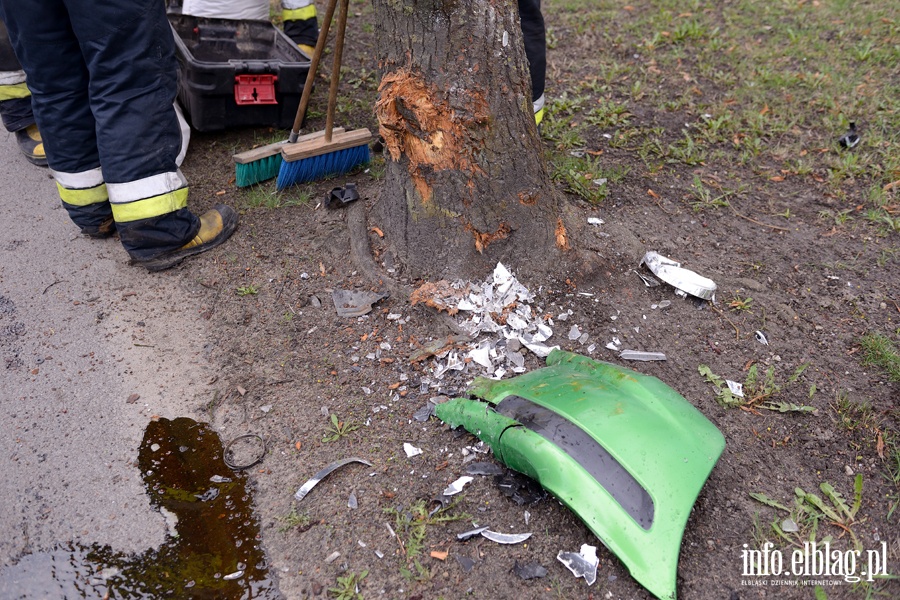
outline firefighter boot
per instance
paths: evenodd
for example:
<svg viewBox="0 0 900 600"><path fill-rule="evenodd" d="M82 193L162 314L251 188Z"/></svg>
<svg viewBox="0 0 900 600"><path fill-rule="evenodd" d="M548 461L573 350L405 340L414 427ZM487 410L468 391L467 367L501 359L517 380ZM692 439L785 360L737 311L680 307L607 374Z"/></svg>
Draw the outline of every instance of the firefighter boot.
<svg viewBox="0 0 900 600"><path fill-rule="evenodd" d="M20 150L28 161L35 165L44 167L48 166L47 160L41 135L37 125L33 124L25 128L15 132L18 145Z"/></svg>
<svg viewBox="0 0 900 600"><path fill-rule="evenodd" d="M237 228L238 220L237 212L229 206L218 204L210 210L200 216L201 227L192 240L180 248L166 252L151 258L143 260L132 259L132 264L142 266L151 272L164 270L175 266L188 257L204 252L221 244L227 240Z"/></svg>

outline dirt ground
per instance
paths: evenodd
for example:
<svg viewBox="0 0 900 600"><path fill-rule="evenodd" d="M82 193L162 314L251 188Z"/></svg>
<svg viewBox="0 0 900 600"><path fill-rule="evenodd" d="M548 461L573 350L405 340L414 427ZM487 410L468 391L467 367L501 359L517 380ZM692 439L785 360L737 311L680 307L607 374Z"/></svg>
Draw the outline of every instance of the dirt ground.
<svg viewBox="0 0 900 600"><path fill-rule="evenodd" d="M434 396L460 394L481 369L474 365L436 380L433 359L411 364L410 357L427 344L453 333L442 316L397 294L377 303L370 315L339 318L330 297L333 289L368 290L374 285L351 257L349 223L363 217L380 274L400 288L416 286L383 251L385 242L375 234L379 181L367 172L309 186L311 202L296 206L250 207L249 192L234 188L231 153L252 143L255 133L196 134L185 166L195 207L222 200L242 208L240 229L224 248L186 263L175 272L191 290L204 292L197 308L218 340L214 351L222 365L216 395L205 400L204 410L225 441L249 431L265 437L269 454L250 474L270 565L286 598L325 598L341 577L367 572L358 589L365 598L651 598L571 511L550 497L523 506L504 496L491 477L475 477L448 513L469 515L467 519L428 526L419 560L423 571L404 577L403 534L394 539L387 526L398 531L394 512L409 513L418 501L429 501L465 472L463 449L478 439L450 430L435 418L420 423L412 416ZM859 338L873 329L892 336L900 321L900 268L883 251L897 247L897 233L880 238L864 225L827 225L817 214L834 204L813 175L772 184L767 173L727 171L714 165L677 166L652 175L632 152L610 146L599 133L587 146L604 150L603 161L632 168L602 204L594 206L570 197L568 210L579 219L602 218L585 239L603 266L586 278L562 262L551 278L521 282L535 294L535 311L555 317L572 311L565 321L555 320L550 344L654 375L683 395L723 432L727 446L698 499L684 534L678 580L678 597L689 599L813 598L812 587L759 587L742 574L742 550L775 538L769 524L784 515L750 497L757 492L790 506L796 486L816 493L824 481L852 499L855 474L864 476L863 502L852 529L864 549L887 547L892 573L900 566L898 515L887 516L898 490L886 477L876 441L898 427L897 387L880 370L860 366ZM751 365L775 369L775 379L783 383L806 362L810 366L775 399L816 408L813 413L725 408L716 401L715 388L697 372L700 364L724 378L743 382ZM717 282L716 304L677 297L670 286L647 287L636 273L642 255L652 249ZM694 176L710 181L748 184L753 191L728 208L696 212L689 203ZM574 577L556 558L559 551L577 551L584 542L598 546L599 574L593 587ZM458 542L456 535L477 522L503 532L534 532L526 544L502 545L481 538ZM331 475L300 503L292 493L324 465L349 456L363 458L373 466L349 465ZM322 204L329 189L352 180L358 184L363 201L345 210L328 210ZM666 362L628 363L606 347L616 337L625 348L666 353ZM347 61L351 70L366 73L373 40L360 34ZM549 571L545 578L525 580L513 573L514 563L540 563ZM823 521L818 532L845 550L851 547L846 530ZM866 598L866 590L845 583L825 589L828 598ZM355 126L375 127L374 117L364 109L372 87L362 87ZM329 442L330 415L356 428ZM667 128L673 116L648 111L637 118ZM900 598L900 582L883 582L875 587L888 597ZM548 95L560 95L553 62L563 60L552 53ZM584 343L567 339L572 324L589 336ZM529 371L544 363L530 352L524 359ZM422 455L407 458L404 442L422 449ZM467 573L456 555L476 560ZM291 527L290 513L310 519ZM449 553L446 560L430 557L432 551ZM789 208L790 220L772 217ZM765 334L767 346L756 339L757 329ZM352 492L359 507L347 507Z"/></svg>

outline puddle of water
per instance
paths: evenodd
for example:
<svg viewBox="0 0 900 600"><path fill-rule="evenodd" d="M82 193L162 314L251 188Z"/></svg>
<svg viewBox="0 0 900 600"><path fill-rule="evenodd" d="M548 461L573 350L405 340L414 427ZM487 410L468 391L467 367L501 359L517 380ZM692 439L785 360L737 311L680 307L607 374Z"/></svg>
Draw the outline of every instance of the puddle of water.
<svg viewBox="0 0 900 600"><path fill-rule="evenodd" d="M148 424L139 452L138 464L152 505L166 517L169 533L166 542L157 549L150 549L138 555L123 554L108 546L87 547L71 544L23 557L17 565L0 571L0 598L148 598L188 598L226 600L259 599L281 599L276 583L269 575L265 557L259 541L259 523L253 512L245 475L231 470L224 463L222 446L217 434L205 425L186 418L162 419Z"/></svg>

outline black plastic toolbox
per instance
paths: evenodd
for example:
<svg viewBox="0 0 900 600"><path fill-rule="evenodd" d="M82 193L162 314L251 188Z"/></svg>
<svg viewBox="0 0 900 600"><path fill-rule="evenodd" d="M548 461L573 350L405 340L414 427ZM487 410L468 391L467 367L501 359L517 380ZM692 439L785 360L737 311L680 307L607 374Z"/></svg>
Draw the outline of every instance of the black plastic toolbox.
<svg viewBox="0 0 900 600"><path fill-rule="evenodd" d="M268 21L240 21L196 17L182 14L168 14L174 35L179 68L178 98L193 128L199 131L212 131L245 126L269 126L289 129L293 124L311 61L283 32Z"/></svg>

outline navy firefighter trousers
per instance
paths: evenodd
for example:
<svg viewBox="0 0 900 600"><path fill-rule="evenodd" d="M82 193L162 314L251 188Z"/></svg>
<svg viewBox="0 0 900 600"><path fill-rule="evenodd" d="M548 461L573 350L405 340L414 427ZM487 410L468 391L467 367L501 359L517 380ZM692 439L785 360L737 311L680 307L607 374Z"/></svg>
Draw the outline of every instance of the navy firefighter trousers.
<svg viewBox="0 0 900 600"><path fill-rule="evenodd" d="M182 131L174 105L177 88L177 66L173 37L162 0L0 0L0 17L6 25L16 54L27 76L35 117L43 137L47 156L62 202L74 222L87 234L113 219L123 245L133 258L146 259L183 246L194 237L200 226L199 219L186 208L188 186L175 161L182 150Z"/></svg>

